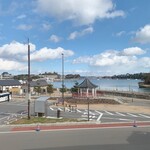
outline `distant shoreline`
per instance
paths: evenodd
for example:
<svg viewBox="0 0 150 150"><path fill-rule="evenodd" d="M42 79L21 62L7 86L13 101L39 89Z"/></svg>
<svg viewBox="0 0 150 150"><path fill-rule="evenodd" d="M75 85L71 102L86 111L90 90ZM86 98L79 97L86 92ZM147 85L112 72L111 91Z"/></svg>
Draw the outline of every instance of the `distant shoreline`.
<svg viewBox="0 0 150 150"><path fill-rule="evenodd" d="M138 85L139 83L139 88L150 88L150 85L148 84L143 83L145 82L139 82Z"/></svg>

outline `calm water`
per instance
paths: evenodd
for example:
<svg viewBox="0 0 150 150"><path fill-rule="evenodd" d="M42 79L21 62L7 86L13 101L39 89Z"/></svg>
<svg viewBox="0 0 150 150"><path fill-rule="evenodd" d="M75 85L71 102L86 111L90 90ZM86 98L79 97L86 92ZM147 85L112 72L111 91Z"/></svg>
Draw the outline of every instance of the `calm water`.
<svg viewBox="0 0 150 150"><path fill-rule="evenodd" d="M125 91L129 91L146 92L150 92L150 89L139 88L138 86L138 82L142 81L140 80L129 80L117 79L119 80L111 79L90 79L91 82L97 85L99 89L106 90L112 90ZM79 79L77 80L65 80L64 83L67 88L72 88L75 84L77 81L79 84L85 79ZM61 80L56 82L52 82L53 86L56 88L61 88L62 84Z"/></svg>

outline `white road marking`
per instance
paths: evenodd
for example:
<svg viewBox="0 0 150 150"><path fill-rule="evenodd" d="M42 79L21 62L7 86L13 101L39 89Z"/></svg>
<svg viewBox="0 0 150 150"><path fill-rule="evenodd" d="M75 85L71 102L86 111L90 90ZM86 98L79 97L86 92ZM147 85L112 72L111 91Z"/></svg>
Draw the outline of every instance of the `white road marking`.
<svg viewBox="0 0 150 150"><path fill-rule="evenodd" d="M87 115L81 115L81 117L87 117Z"/></svg>
<svg viewBox="0 0 150 150"><path fill-rule="evenodd" d="M97 121L101 121L100 120L103 114L102 112L97 119Z"/></svg>
<svg viewBox="0 0 150 150"><path fill-rule="evenodd" d="M89 113L85 112L82 114L86 115Z"/></svg>
<svg viewBox="0 0 150 150"><path fill-rule="evenodd" d="M58 109L58 110L63 111L63 109L59 108Z"/></svg>
<svg viewBox="0 0 150 150"><path fill-rule="evenodd" d="M141 116L146 118L150 118L150 116L149 116L142 114L138 114Z"/></svg>
<svg viewBox="0 0 150 150"><path fill-rule="evenodd" d="M120 118L119 120L124 121L131 121L131 119L124 119Z"/></svg>
<svg viewBox="0 0 150 150"><path fill-rule="evenodd" d="M51 108L49 109L53 111L54 109L52 107L48 107Z"/></svg>
<svg viewBox="0 0 150 150"><path fill-rule="evenodd" d="M69 112L72 111L70 109L66 107L65 110Z"/></svg>
<svg viewBox="0 0 150 150"><path fill-rule="evenodd" d="M130 113L126 113L129 115L134 117L138 117L138 116Z"/></svg>
<svg viewBox="0 0 150 150"><path fill-rule="evenodd" d="M8 117L7 115L6 117L0 118L0 120L7 119Z"/></svg>
<svg viewBox="0 0 150 150"><path fill-rule="evenodd" d="M134 121L132 119L128 119L118 118L114 118L108 117L104 117L102 118L107 119L120 120L125 120Z"/></svg>
<svg viewBox="0 0 150 150"><path fill-rule="evenodd" d="M115 115L112 113L107 111L103 111L106 113L110 115Z"/></svg>
<svg viewBox="0 0 150 150"><path fill-rule="evenodd" d="M116 112L116 114L123 116L127 116L119 112Z"/></svg>
<svg viewBox="0 0 150 150"><path fill-rule="evenodd" d="M93 112L89 111L89 114L94 115L95 115Z"/></svg>
<svg viewBox="0 0 150 150"><path fill-rule="evenodd" d="M83 112L78 109L77 110L77 111L77 112L81 113Z"/></svg>

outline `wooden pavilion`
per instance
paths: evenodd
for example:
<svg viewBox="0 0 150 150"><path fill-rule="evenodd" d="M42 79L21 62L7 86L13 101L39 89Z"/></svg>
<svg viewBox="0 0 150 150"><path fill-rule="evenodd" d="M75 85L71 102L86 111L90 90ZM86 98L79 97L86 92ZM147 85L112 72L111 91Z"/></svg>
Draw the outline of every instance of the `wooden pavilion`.
<svg viewBox="0 0 150 150"><path fill-rule="evenodd" d="M78 90L78 92L77 96L80 97L88 97L86 98L91 97L96 97L97 96L96 93L96 89L98 86L94 84L87 78L85 78L84 81L77 86Z"/></svg>

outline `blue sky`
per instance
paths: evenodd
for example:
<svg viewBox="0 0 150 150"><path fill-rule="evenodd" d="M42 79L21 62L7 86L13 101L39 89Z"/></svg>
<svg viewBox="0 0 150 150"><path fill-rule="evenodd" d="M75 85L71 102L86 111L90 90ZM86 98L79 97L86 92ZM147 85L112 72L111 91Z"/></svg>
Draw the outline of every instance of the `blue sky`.
<svg viewBox="0 0 150 150"><path fill-rule="evenodd" d="M0 73L6 71L12 74L16 74L27 73L27 39L30 38L31 52L31 73L37 74L47 72L56 72L61 73L62 52L65 55L64 64L65 74L95 75L99 76L108 75L145 72L150 72L150 0L27 0L23 1L19 0L0 0L0 64L1 62Z"/></svg>

